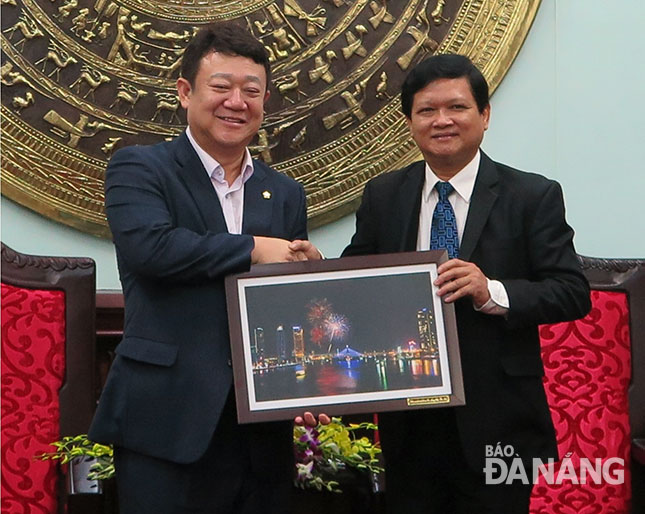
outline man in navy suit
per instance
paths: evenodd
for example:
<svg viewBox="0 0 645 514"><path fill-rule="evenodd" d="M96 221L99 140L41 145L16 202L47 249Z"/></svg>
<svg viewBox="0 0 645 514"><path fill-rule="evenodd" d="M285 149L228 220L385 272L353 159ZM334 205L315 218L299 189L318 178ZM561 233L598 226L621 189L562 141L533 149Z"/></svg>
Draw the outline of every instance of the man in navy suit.
<svg viewBox="0 0 645 514"><path fill-rule="evenodd" d="M488 84L469 58L456 55L436 55L418 64L406 78L401 93L402 108L412 135L425 160L376 178L367 184L357 216L356 232L343 255L360 255L446 248L455 256L438 267L438 295L455 305L465 390L466 406L381 414L379 420L386 470L386 493L389 512L472 514L528 513L531 484L518 479L497 486L486 482L486 456L493 453L498 444L520 458L531 483L531 461L558 457L555 435L543 388L538 325L580 318L590 310L589 287L580 269L573 243L573 229L566 223L561 186L539 175L523 172L493 161L479 149L490 115Z"/></svg>
<svg viewBox="0 0 645 514"><path fill-rule="evenodd" d="M114 444L120 514L287 512L293 469L292 426L290 422L237 425L234 402L224 279L229 274L247 271L252 264L321 258L318 251L307 239L305 194L302 185L251 158L247 146L263 122L263 107L269 95L270 68L266 50L244 28L226 23L202 28L186 48L177 85L180 102L187 112L188 129L175 140L157 145L122 148L110 161L106 176L106 212L114 240L125 302L125 328L89 434L94 441Z"/></svg>

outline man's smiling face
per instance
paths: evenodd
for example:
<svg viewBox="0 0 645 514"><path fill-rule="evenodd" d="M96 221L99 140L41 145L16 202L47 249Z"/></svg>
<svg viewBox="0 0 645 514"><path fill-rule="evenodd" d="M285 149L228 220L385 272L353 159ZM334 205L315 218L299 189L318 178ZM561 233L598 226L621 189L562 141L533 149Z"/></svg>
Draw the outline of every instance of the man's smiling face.
<svg viewBox="0 0 645 514"><path fill-rule="evenodd" d="M413 98L411 116L407 121L411 134L426 160L435 173L441 173L445 181L458 172L473 159L481 143L489 122L490 106L488 105L480 112L466 77L451 79L438 79L416 92Z"/></svg>
<svg viewBox="0 0 645 514"><path fill-rule="evenodd" d="M199 145L216 159L222 155L233 155L241 153L256 134L263 120L264 104L269 95L264 67L249 58L235 55L226 55L213 51L202 58L193 85L183 78L178 79L177 88L182 106L186 109L188 122L193 136Z"/></svg>

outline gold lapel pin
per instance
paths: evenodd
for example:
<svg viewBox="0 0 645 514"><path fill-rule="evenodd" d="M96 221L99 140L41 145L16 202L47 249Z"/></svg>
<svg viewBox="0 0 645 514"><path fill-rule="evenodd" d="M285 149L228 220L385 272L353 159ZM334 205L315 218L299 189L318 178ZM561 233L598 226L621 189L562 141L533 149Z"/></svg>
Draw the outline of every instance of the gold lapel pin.
<svg viewBox="0 0 645 514"><path fill-rule="evenodd" d="M262 195L264 199L270 199L271 197L272 196L270 191L266 190L262 192Z"/></svg>

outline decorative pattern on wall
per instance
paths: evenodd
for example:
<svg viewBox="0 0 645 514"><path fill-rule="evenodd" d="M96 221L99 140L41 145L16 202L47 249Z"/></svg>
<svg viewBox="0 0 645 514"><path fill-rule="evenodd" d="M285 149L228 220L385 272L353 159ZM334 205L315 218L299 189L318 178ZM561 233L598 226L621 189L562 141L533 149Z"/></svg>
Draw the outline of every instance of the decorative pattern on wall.
<svg viewBox="0 0 645 514"><path fill-rule="evenodd" d="M103 182L106 163L117 147L153 143L179 135L185 123L174 88L183 48L201 23L235 18L263 42L271 57L274 75L265 121L252 148L252 154L303 183L309 197L309 217L313 227L344 216L355 208L366 180L419 158L399 109L398 91L408 68L432 53L454 52L469 55L485 74L494 90L508 69L528 32L540 0L258 0L2 0L2 62L0 77L3 87L1 115L3 144L2 167L2 194L46 216L94 235L109 236L103 209Z"/></svg>

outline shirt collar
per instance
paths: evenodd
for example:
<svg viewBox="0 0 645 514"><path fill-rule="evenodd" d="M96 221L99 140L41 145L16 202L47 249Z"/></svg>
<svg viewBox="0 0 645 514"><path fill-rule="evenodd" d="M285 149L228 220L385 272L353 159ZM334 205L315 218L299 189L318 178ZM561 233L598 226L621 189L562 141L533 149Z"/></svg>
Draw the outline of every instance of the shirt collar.
<svg viewBox="0 0 645 514"><path fill-rule="evenodd" d="M481 158L481 154L479 149L473 159L463 168L452 177L449 182L466 203L469 203L473 192ZM423 199L427 202L434 189L436 183L441 181L426 162L425 165L425 182L423 190Z"/></svg>
<svg viewBox="0 0 645 514"><path fill-rule="evenodd" d="M209 177L220 182L224 182L224 170L220 163L209 154L197 143L192 134L189 127L187 127L186 134L191 144L201 161ZM245 156L241 167L242 171L241 176L244 184L252 175L254 171L252 158L248 148L245 148Z"/></svg>

